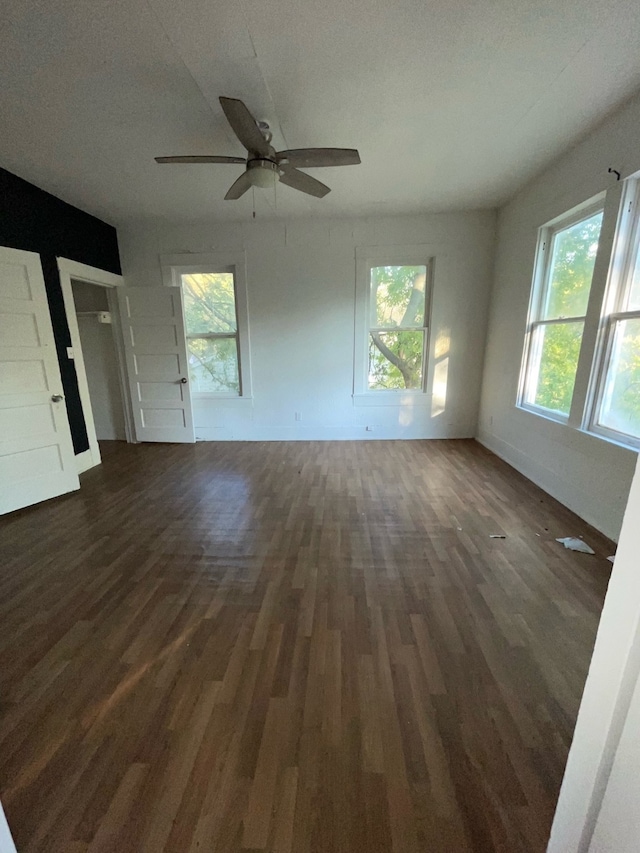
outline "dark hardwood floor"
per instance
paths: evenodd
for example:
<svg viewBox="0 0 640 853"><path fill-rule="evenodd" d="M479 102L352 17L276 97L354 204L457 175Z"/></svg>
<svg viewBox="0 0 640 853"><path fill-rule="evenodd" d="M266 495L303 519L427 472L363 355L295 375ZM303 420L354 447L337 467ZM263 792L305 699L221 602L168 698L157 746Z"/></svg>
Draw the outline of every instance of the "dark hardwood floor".
<svg viewBox="0 0 640 853"><path fill-rule="evenodd" d="M20 853L271 851L278 853L542 852L545 848L609 575L611 543L473 441L419 442L227 443L188 446L103 444L103 466L82 476L82 491L0 519L0 794ZM598 555L569 553L554 538L582 533Z"/></svg>

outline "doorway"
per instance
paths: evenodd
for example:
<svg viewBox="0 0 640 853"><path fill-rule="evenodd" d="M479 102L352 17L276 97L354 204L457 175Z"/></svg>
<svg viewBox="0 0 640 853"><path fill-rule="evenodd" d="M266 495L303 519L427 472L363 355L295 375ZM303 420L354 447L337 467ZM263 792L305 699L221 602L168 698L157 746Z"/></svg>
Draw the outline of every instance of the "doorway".
<svg viewBox="0 0 640 853"><path fill-rule="evenodd" d="M125 391L127 384L118 305L115 289L124 283L121 277L63 259L57 259L71 341L68 356L74 360L89 448L75 455L77 471L81 473L99 464L101 459L98 441L133 441L131 410L130 401Z"/></svg>
<svg viewBox="0 0 640 853"><path fill-rule="evenodd" d="M126 441L126 435L123 396L120 380L117 354L107 288L72 278L72 290L81 345L81 352L89 393L89 411L84 411L86 421L92 420L97 441ZM83 410L87 407L83 400ZM76 353L75 361L80 357Z"/></svg>

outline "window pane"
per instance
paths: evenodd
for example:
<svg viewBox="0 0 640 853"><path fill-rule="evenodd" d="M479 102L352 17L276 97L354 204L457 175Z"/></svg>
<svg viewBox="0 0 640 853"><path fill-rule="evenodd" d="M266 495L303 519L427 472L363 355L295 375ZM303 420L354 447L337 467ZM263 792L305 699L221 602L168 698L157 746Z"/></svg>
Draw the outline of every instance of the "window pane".
<svg viewBox="0 0 640 853"><path fill-rule="evenodd" d="M424 331L398 331L396 332L373 332L370 337L369 352L369 369L368 386L371 390L394 389L422 389L422 374Z"/></svg>
<svg viewBox="0 0 640 853"><path fill-rule="evenodd" d="M374 328L385 327L399 327L412 328L424 326L425 307L426 267L427 266L388 266L372 267L370 279L371 293L371 313L370 326Z"/></svg>
<svg viewBox="0 0 640 853"><path fill-rule="evenodd" d="M233 273L199 273L181 275L184 298L184 306L186 330L188 335L212 333L235 333L237 328L234 283Z"/></svg>
<svg viewBox="0 0 640 853"><path fill-rule="evenodd" d="M634 263L627 302L626 310L633 311L640 310L640 239L636 248L635 264Z"/></svg>
<svg viewBox="0 0 640 853"><path fill-rule="evenodd" d="M191 383L191 390L195 392L207 392L240 394L240 389L238 367L237 343L235 338L219 339L196 338L187 340L189 355L189 371Z"/></svg>
<svg viewBox="0 0 640 853"><path fill-rule="evenodd" d="M563 317L584 316L586 313L603 214L601 212L556 233L552 239L550 276L542 318L547 319Z"/></svg>
<svg viewBox="0 0 640 853"><path fill-rule="evenodd" d="M628 319L616 323L613 345L605 387L599 422L601 425L640 439L640 319Z"/></svg>
<svg viewBox="0 0 640 853"><path fill-rule="evenodd" d="M582 322L542 325L536 328L532 345L532 353L526 402L537 405L558 413L569 415L584 325Z"/></svg>

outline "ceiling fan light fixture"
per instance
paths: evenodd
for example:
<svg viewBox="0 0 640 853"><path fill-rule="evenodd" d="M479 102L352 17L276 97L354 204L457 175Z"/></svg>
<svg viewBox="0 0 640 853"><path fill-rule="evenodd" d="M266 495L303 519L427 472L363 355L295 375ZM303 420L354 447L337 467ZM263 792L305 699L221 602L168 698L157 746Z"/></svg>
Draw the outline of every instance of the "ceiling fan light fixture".
<svg viewBox="0 0 640 853"><path fill-rule="evenodd" d="M273 188L279 177L279 172L275 163L265 159L255 159L249 161L247 165L248 176L252 186L262 188Z"/></svg>

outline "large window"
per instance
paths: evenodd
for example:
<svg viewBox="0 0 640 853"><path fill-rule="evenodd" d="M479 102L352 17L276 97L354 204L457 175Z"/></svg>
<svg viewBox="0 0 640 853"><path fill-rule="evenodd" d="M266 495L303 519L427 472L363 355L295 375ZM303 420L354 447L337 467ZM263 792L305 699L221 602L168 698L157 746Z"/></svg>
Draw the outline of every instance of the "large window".
<svg viewBox="0 0 640 853"><path fill-rule="evenodd" d="M522 407L566 423L571 426L636 448L640 447L640 177L608 189L604 202L590 204L541 228L523 362L519 401Z"/></svg>
<svg viewBox="0 0 640 853"><path fill-rule="evenodd" d="M571 216L542 229L538 249L538 270L531 303L521 396L522 405L536 409L557 419L566 420L570 413L594 269L603 217L603 209L592 209L586 213Z"/></svg>
<svg viewBox="0 0 640 853"><path fill-rule="evenodd" d="M425 351L427 336L427 289L428 267L424 265L383 265L369 267L369 323L367 387L369 391L392 390L424 390L424 377Z"/></svg>
<svg viewBox="0 0 640 853"><path fill-rule="evenodd" d="M639 192L637 183L632 197L625 200L630 216L629 224L619 243L618 257L614 256L614 267L619 273L611 277L611 286L603 319L602 366L600 370L597 398L592 426L594 430L619 440L624 439L640 445L640 217L638 211Z"/></svg>
<svg viewBox="0 0 640 853"><path fill-rule="evenodd" d="M245 255L240 252L214 252L203 254L181 254L161 256L164 284L181 288L189 375L189 386L192 396L226 398L220 405L235 407L251 401L251 382L248 309Z"/></svg>
<svg viewBox="0 0 640 853"><path fill-rule="evenodd" d="M184 310L191 388L193 392L241 395L239 363L239 345L234 273L230 271L222 272L189 273L180 275L184 299Z"/></svg>

